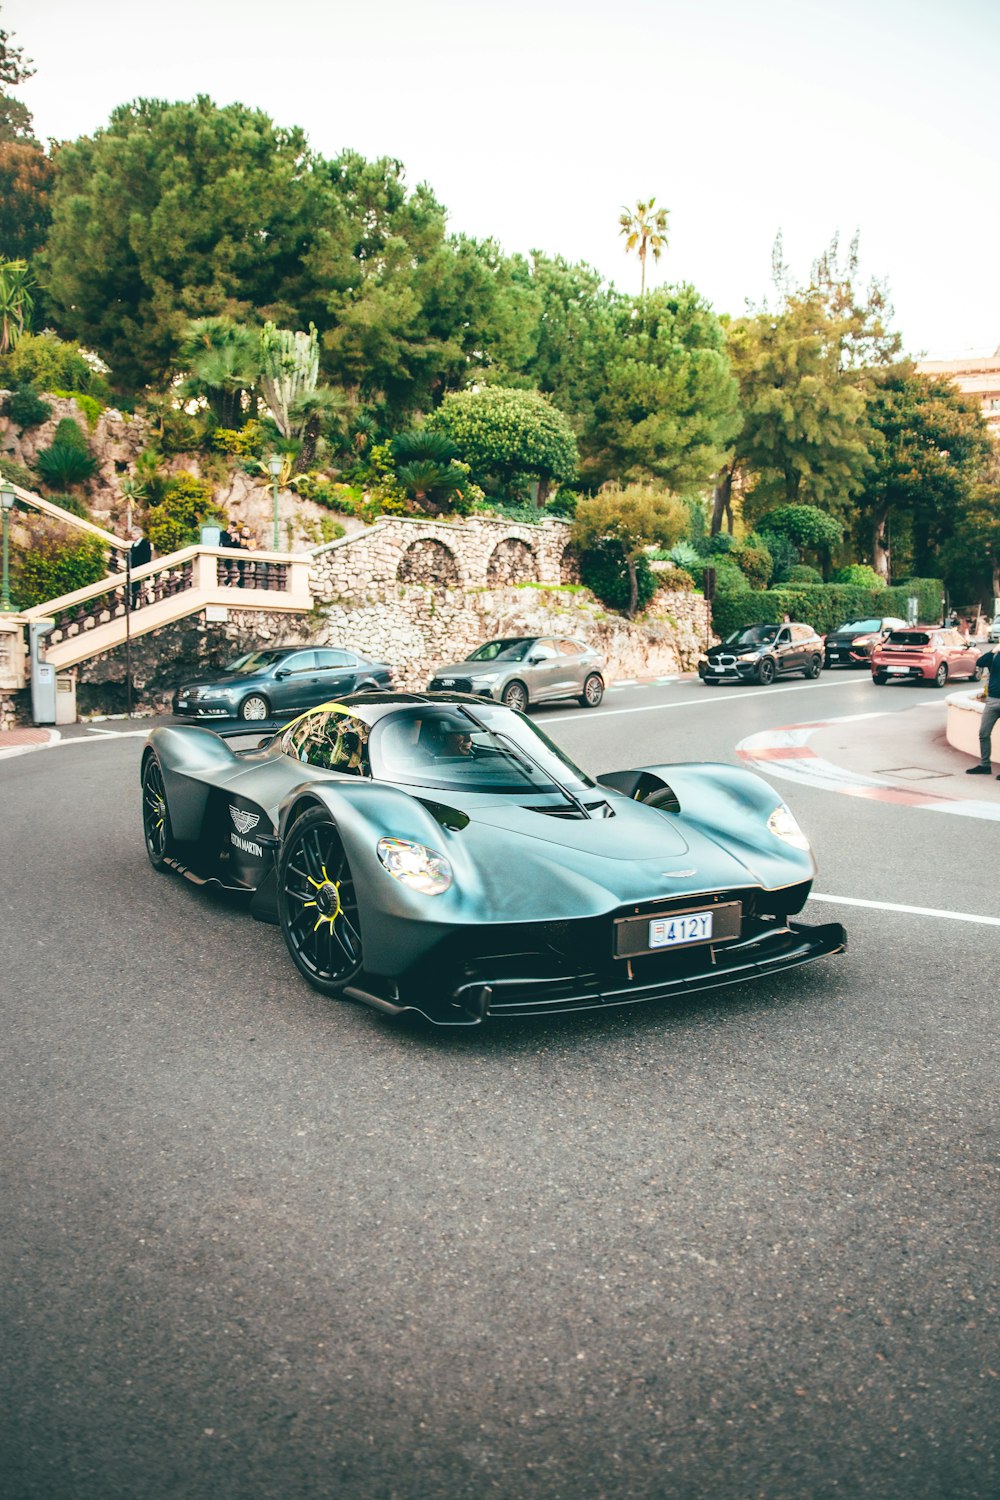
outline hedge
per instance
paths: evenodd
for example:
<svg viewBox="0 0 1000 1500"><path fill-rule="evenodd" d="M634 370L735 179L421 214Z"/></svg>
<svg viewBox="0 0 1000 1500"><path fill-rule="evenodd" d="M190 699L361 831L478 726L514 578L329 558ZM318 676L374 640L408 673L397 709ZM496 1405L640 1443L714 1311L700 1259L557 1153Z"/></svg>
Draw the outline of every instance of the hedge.
<svg viewBox="0 0 1000 1500"><path fill-rule="evenodd" d="M793 620L808 623L820 634L826 634L849 620L894 615L907 619L908 598L918 598L918 620L934 624L941 620L943 609L943 587L941 579L910 579L898 585L873 590L847 585L786 584L773 590L734 593L727 591L713 601L713 629L722 637L743 625L762 623L780 623L786 614Z"/></svg>

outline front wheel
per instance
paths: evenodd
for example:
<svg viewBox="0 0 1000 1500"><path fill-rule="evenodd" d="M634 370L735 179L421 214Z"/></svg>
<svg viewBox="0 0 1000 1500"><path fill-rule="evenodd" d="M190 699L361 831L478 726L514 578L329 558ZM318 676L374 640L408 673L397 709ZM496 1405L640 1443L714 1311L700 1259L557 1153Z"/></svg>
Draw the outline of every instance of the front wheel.
<svg viewBox="0 0 1000 1500"><path fill-rule="evenodd" d="M814 654L804 674L807 679L818 679L823 663L820 656Z"/></svg>
<svg viewBox="0 0 1000 1500"><path fill-rule="evenodd" d="M579 700L582 706L592 708L599 706L604 696L604 682L598 674L591 674L585 680L583 692Z"/></svg>
<svg viewBox="0 0 1000 1500"><path fill-rule="evenodd" d="M267 698L260 694L251 694L240 704L239 716L242 721L260 721L270 718L270 706Z"/></svg>
<svg viewBox="0 0 1000 1500"><path fill-rule="evenodd" d="M516 681L509 684L502 694L501 702L508 708L521 713L525 712L528 706L528 692L522 683Z"/></svg>
<svg viewBox="0 0 1000 1500"><path fill-rule="evenodd" d="M759 685L764 686L768 686L774 681L775 675L775 666L773 661L768 658L764 658L760 663L757 669L756 677Z"/></svg>
<svg viewBox="0 0 1000 1500"><path fill-rule="evenodd" d="M357 898L348 860L337 828L325 810L316 807L295 821L285 840L279 862L278 901L280 923L290 955L298 969L313 987L328 996L338 996L362 968L363 954Z"/></svg>
<svg viewBox="0 0 1000 1500"><path fill-rule="evenodd" d="M161 766L155 754L148 755L142 774L142 811L144 839L149 860L154 870L163 874L167 868L166 861L173 847L173 838Z"/></svg>
<svg viewBox="0 0 1000 1500"><path fill-rule="evenodd" d="M937 669L934 678L934 685L939 689L944 687L948 680L948 669L946 663L941 663Z"/></svg>
<svg viewBox="0 0 1000 1500"><path fill-rule="evenodd" d="M888 674L883 671L875 671L873 674L873 682L878 685L886 685L888 678Z"/></svg>

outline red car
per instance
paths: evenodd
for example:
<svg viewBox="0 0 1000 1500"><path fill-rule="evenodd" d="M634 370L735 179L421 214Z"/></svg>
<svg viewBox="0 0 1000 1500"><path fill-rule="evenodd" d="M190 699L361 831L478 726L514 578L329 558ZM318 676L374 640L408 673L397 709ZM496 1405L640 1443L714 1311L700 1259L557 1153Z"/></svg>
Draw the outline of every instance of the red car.
<svg viewBox="0 0 1000 1500"><path fill-rule="evenodd" d="M923 625L916 625L891 631L885 640L873 649L871 657L872 680L878 684L907 679L933 682L935 686L942 687L951 679L977 679L982 675L976 664L982 648L964 638L955 628Z"/></svg>

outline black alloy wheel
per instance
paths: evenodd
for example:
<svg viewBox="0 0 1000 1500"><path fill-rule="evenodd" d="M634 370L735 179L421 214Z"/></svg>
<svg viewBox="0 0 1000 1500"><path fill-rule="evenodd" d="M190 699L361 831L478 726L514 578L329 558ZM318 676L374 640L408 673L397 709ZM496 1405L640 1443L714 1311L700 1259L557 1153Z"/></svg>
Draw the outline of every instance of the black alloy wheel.
<svg viewBox="0 0 1000 1500"><path fill-rule="evenodd" d="M362 969L363 955L357 897L349 865L338 830L326 810L314 807L295 822L284 841L279 865L278 900L280 923L293 962L310 984L326 996L339 996Z"/></svg>
<svg viewBox="0 0 1000 1500"><path fill-rule="evenodd" d="M528 706L528 691L521 682L515 681L510 683L504 691L501 701L503 705L517 712L524 713Z"/></svg>
<svg viewBox="0 0 1000 1500"><path fill-rule="evenodd" d="M771 658L765 657L760 662L757 668L756 677L757 683L762 686L768 686L774 681L775 675L775 664Z"/></svg>
<svg viewBox="0 0 1000 1500"><path fill-rule="evenodd" d="M240 706L239 713L240 719L244 721L259 721L269 719L271 711L269 701L263 694L253 693L243 700Z"/></svg>
<svg viewBox="0 0 1000 1500"><path fill-rule="evenodd" d="M934 679L934 685L939 689L944 687L948 680L948 667L943 661L937 668Z"/></svg>
<svg viewBox="0 0 1000 1500"><path fill-rule="evenodd" d="M147 758L142 772L142 813L144 838L148 857L154 870L163 873L167 870L166 860L173 848L173 839L162 771L156 755L151 753Z"/></svg>
<svg viewBox="0 0 1000 1500"><path fill-rule="evenodd" d="M813 655L807 668L804 675L809 679L818 679L822 666L822 658L818 655Z"/></svg>
<svg viewBox="0 0 1000 1500"><path fill-rule="evenodd" d="M873 682L878 685L885 685L888 679L888 674L884 671L875 671L873 674Z"/></svg>
<svg viewBox="0 0 1000 1500"><path fill-rule="evenodd" d="M603 698L605 689L603 681L598 674L591 674L586 678L582 694L579 701L583 707L593 708L599 706Z"/></svg>

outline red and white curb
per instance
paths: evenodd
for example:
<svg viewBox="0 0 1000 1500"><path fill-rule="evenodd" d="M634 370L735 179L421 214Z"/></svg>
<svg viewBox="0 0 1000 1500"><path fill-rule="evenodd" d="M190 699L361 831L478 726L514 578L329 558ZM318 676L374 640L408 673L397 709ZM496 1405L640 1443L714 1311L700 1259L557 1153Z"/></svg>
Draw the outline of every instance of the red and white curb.
<svg viewBox="0 0 1000 1500"><path fill-rule="evenodd" d="M824 759L811 748L809 741L819 731L831 726L881 716L872 714L860 714L803 724L779 727L750 736L736 744L736 754L745 762L767 775L846 795L954 815L1000 821L1000 805L972 799L957 799L899 786L882 778L848 770Z"/></svg>

